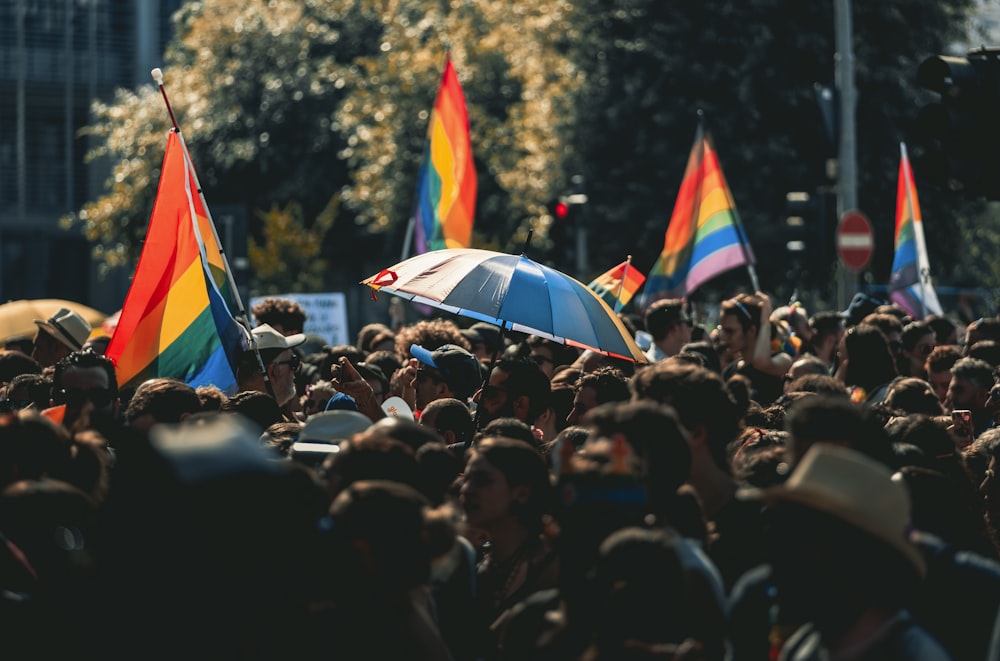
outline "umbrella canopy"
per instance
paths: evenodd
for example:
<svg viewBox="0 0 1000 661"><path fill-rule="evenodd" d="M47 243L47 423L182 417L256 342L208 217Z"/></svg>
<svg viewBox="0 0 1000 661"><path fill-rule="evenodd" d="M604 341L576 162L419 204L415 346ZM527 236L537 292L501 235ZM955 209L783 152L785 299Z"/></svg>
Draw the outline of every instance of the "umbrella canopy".
<svg viewBox="0 0 1000 661"><path fill-rule="evenodd" d="M648 361L616 314L588 286L561 272L522 256L477 249L456 248L432 251L407 259L361 282L371 288L457 314L488 322L506 329L543 337L565 344L640 363Z"/></svg>
<svg viewBox="0 0 1000 661"><path fill-rule="evenodd" d="M33 337L38 329L34 320L47 320L63 307L76 312L95 328L100 325L107 315L93 308L72 301L60 299L22 299L0 304L0 339L7 340L14 337L23 336Z"/></svg>

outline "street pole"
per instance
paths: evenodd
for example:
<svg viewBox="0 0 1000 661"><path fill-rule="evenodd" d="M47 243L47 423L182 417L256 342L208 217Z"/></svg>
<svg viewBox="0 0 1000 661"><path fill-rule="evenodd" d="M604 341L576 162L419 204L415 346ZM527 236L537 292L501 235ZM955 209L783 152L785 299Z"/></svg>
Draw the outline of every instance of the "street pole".
<svg viewBox="0 0 1000 661"><path fill-rule="evenodd" d="M838 165L837 210L838 221L848 211L857 209L857 169L855 113L856 109L856 96L854 70L851 0L834 0L836 53L835 58L835 75L839 98L840 123L838 137ZM857 275L838 262L837 308L844 310L857 289Z"/></svg>

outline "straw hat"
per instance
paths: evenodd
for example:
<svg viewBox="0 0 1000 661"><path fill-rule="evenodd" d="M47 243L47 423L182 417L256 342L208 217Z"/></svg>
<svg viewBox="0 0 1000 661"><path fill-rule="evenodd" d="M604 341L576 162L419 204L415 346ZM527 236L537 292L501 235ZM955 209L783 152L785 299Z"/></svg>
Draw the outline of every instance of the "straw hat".
<svg viewBox="0 0 1000 661"><path fill-rule="evenodd" d="M90 336L92 329L91 325L79 314L67 308L61 308L51 317L47 321L35 320L35 324L45 331L51 336L74 351L81 349Z"/></svg>
<svg viewBox="0 0 1000 661"><path fill-rule="evenodd" d="M866 532L895 550L914 566L920 575L925 574L925 562L918 548L909 541L908 532L910 525L910 498L904 482L894 479L889 469L881 464L853 450L829 443L817 443L811 447L784 484L764 489L742 489L738 494L745 499L758 499L768 504L783 501L794 502L830 515Z"/></svg>

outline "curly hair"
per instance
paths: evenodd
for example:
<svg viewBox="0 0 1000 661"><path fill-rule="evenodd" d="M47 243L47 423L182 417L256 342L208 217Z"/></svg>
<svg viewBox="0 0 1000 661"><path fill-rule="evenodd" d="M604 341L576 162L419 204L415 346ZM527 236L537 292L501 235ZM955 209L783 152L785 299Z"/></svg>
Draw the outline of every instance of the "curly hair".
<svg viewBox="0 0 1000 661"><path fill-rule="evenodd" d="M286 298L268 297L252 307L252 314L258 324L268 324L274 326L280 326L285 332L301 332L305 324L307 316L301 305L296 301Z"/></svg>
<svg viewBox="0 0 1000 661"><path fill-rule="evenodd" d="M397 352L402 356L410 357L410 347L414 344L432 351L443 345L448 344L459 346L467 351L471 351L471 345L462 333L458 325L449 320L438 318L429 320L422 320L403 327L397 331L395 339Z"/></svg>

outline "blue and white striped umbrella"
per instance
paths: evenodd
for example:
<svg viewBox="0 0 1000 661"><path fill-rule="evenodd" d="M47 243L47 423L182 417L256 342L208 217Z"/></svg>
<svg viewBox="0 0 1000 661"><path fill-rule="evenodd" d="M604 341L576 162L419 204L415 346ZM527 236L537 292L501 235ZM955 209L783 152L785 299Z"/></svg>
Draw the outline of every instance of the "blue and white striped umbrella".
<svg viewBox="0 0 1000 661"><path fill-rule="evenodd" d="M543 337L565 344L640 363L648 361L618 317L596 293L572 277L522 256L478 249L457 248L432 251L409 258L362 281L374 290L384 292L449 312L494 324L505 329Z"/></svg>

